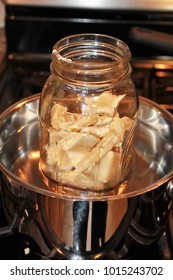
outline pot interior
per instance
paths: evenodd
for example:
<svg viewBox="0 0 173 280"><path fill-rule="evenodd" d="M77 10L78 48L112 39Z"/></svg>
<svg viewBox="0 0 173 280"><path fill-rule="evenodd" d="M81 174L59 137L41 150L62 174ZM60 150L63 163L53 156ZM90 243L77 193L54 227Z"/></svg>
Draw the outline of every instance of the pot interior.
<svg viewBox="0 0 173 280"><path fill-rule="evenodd" d="M21 185L35 192L47 195L54 197L58 197L66 199L89 200L109 200L135 196L153 189L161 185L171 179L173 175L173 116L168 112L155 103L140 96L138 120L138 124L135 139L135 151L134 160L131 173L127 180L127 184L123 186L118 187L113 190L104 192L88 192L84 190L80 190L69 187L57 185L57 183L49 180L41 171L39 167L39 125L38 116L39 94L25 99L13 105L1 114L0 119L0 147L1 151L0 158L0 168L3 174L11 179L16 181Z"/></svg>

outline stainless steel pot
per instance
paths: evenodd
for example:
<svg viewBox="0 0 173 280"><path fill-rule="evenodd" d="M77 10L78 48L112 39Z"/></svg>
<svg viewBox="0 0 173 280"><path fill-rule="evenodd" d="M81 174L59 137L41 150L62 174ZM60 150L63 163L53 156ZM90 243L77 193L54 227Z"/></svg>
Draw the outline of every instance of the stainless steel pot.
<svg viewBox="0 0 173 280"><path fill-rule="evenodd" d="M41 248L42 254L48 258L79 259L129 258L129 247L139 243L142 247L149 245L157 240L163 232L167 223L172 200L173 186L172 182L173 172L173 116L168 112L155 103L147 99L140 97L139 115L135 143L135 154L132 171L125 186L106 192L89 192L58 185L44 176L39 167L39 131L38 112L39 94L25 99L13 105L0 115L0 150L1 190L5 214L9 222L9 227L0 229L0 235L11 233L15 230L32 236Z"/></svg>

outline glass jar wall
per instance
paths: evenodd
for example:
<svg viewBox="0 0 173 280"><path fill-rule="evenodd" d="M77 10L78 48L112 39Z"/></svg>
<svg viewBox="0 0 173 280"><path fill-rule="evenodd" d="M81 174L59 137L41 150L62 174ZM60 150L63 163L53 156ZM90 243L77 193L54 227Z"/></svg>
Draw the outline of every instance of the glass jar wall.
<svg viewBox="0 0 173 280"><path fill-rule="evenodd" d="M133 81L130 76L131 72L130 61L131 55L128 46L123 42L113 37L97 34L81 34L70 36L62 39L55 44L52 51L51 74L44 86L40 97L39 112L41 132L40 135L40 165L42 170L47 177L56 181L58 184L82 189L97 191L102 191L113 188L127 181L133 160L133 140L137 119L138 99Z"/></svg>

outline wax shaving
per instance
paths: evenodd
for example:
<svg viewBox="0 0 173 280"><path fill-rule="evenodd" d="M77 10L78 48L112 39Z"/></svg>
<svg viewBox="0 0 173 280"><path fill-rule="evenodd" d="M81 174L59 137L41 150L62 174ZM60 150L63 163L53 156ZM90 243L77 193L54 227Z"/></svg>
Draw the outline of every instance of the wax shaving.
<svg viewBox="0 0 173 280"><path fill-rule="evenodd" d="M96 98L86 96L83 101L85 105L81 110L81 114L69 112L67 107L57 103L51 108L51 124L49 137L50 141L46 147L47 159L46 158L51 173L51 177L61 183L72 185L77 187L90 188L97 190L102 190L105 188L111 188L117 185L121 180L123 176L122 169L123 142L127 134L131 129L134 120L125 116L121 118L118 114L117 109L121 100L125 97L125 93L119 96L113 95L111 91L105 91Z"/></svg>
<svg viewBox="0 0 173 280"><path fill-rule="evenodd" d="M72 63L72 60L64 57L60 55L57 51L57 50L54 49L52 52L52 54L54 54L56 56L57 60L58 60L65 63Z"/></svg>

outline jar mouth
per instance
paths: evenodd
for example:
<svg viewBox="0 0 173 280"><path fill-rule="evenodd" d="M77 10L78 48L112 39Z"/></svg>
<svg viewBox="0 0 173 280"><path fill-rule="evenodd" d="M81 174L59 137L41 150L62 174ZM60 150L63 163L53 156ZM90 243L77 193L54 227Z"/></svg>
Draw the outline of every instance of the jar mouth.
<svg viewBox="0 0 173 280"><path fill-rule="evenodd" d="M128 65L131 58L131 54L129 48L126 43L121 40L114 37L108 35L87 33L68 36L60 40L54 45L52 53L52 60L53 66L51 67L53 71L61 75L62 75L62 68L66 67L66 71L71 71L77 73L88 75L92 74L99 75L104 72L105 73L115 72L115 66L117 70L116 76L121 76L122 78L122 73L130 72Z"/></svg>

